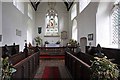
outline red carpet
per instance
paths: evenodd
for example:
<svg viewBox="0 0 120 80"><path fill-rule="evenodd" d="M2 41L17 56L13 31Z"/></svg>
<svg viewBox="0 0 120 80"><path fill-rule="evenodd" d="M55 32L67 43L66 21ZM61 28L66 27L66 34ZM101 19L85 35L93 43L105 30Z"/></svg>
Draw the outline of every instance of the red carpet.
<svg viewBox="0 0 120 80"><path fill-rule="evenodd" d="M63 55L40 55L40 59L64 59L66 57Z"/></svg>
<svg viewBox="0 0 120 80"><path fill-rule="evenodd" d="M42 76L42 79L51 79L56 80L60 79L60 75L59 68L56 66L46 66L44 70L44 72Z"/></svg>

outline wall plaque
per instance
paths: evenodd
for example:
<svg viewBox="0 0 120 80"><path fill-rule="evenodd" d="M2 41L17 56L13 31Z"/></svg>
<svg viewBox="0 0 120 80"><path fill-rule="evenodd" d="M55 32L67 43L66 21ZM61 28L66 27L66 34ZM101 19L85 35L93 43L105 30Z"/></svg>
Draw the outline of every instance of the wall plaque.
<svg viewBox="0 0 120 80"><path fill-rule="evenodd" d="M61 39L67 39L67 31L62 31L61 34Z"/></svg>

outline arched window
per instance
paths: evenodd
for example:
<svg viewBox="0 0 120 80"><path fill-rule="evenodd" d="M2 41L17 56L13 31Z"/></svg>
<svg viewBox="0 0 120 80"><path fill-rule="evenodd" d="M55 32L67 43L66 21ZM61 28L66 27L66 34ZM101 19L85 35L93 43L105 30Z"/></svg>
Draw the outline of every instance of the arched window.
<svg viewBox="0 0 120 80"><path fill-rule="evenodd" d="M45 36L58 36L59 35L58 22L58 16L57 11L52 8L51 8L47 11L46 16L46 25Z"/></svg>
<svg viewBox="0 0 120 80"><path fill-rule="evenodd" d="M77 4L74 4L71 10L71 20L73 20L77 15Z"/></svg>
<svg viewBox="0 0 120 80"><path fill-rule="evenodd" d="M33 12L32 7L29 3L28 6L28 17L31 19L33 19Z"/></svg>
<svg viewBox="0 0 120 80"><path fill-rule="evenodd" d="M114 45L118 45L116 46L120 45L120 1L118 0L115 2L115 3L114 7L112 11L111 18L111 43Z"/></svg>
<svg viewBox="0 0 120 80"><path fill-rule="evenodd" d="M77 32L78 34L77 29L77 22L74 18L73 22L72 31L72 39L76 40L77 42Z"/></svg>

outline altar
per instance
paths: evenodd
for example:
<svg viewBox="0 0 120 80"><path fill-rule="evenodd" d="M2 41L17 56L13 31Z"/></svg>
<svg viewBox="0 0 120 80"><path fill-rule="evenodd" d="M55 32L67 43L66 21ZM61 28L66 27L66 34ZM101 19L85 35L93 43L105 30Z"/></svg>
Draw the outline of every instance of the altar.
<svg viewBox="0 0 120 80"><path fill-rule="evenodd" d="M43 53L47 53L49 55L63 55L64 51L63 53L64 49L63 51L64 48L59 45L61 44L52 43L48 43L50 44L45 44L45 47L44 47L40 50L45 52Z"/></svg>
<svg viewBox="0 0 120 80"><path fill-rule="evenodd" d="M46 44L45 47L60 47L60 44L52 43L48 44Z"/></svg>

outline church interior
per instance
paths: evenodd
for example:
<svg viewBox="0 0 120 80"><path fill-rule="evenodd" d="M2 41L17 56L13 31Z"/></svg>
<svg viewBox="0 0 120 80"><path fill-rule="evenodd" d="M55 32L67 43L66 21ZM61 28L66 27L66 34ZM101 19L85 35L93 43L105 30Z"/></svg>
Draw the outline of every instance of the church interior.
<svg viewBox="0 0 120 80"><path fill-rule="evenodd" d="M1 55L0 68L1 68L0 73L1 80L39 80L43 79L48 80L50 79L63 80L61 79L70 80L120 80L120 0L0 0L0 57Z"/></svg>

